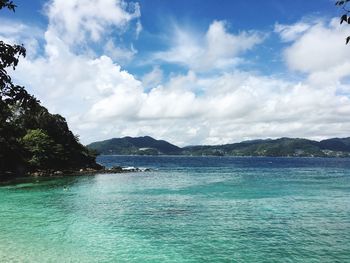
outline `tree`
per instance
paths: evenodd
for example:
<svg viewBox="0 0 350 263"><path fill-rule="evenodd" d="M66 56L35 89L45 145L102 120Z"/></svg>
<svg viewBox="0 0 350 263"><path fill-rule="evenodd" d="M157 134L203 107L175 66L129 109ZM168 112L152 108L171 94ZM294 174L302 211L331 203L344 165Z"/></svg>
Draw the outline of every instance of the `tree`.
<svg viewBox="0 0 350 263"><path fill-rule="evenodd" d="M28 153L28 162L32 168L51 168L54 166L55 156L56 154L61 155L52 150L58 148L55 143L43 130L39 129L34 130L29 130L26 135L22 138L22 142L24 146Z"/></svg>
<svg viewBox="0 0 350 263"><path fill-rule="evenodd" d="M24 57L26 55L26 51L23 46L17 45L9 45L0 40L0 171L6 171L13 170L11 171L22 170L23 165L22 158L22 150L17 138L19 135L19 131L12 121L15 112L12 110L16 105L20 108L27 107L32 104L37 102L36 99L28 94L23 87L13 84L11 77L8 74L6 68L11 67L15 69L18 63L20 55ZM4 0L0 0L0 9L6 7L14 12L15 6L12 1Z"/></svg>
<svg viewBox="0 0 350 263"><path fill-rule="evenodd" d="M343 24L344 22L348 24L350 24L350 19L349 12L350 14L350 9L347 8L347 5L350 1L350 0L339 0L341 1L336 1L335 5L341 8L344 12L340 19L340 24ZM347 36L346 39L346 43L347 45L350 41L350 36Z"/></svg>
<svg viewBox="0 0 350 263"><path fill-rule="evenodd" d="M10 45L0 40L0 179L3 174L18 174L22 175L27 171L51 169L77 169L90 167L98 169L103 168L95 162L96 155L91 152L79 142L78 138L70 131L65 118L57 114L52 114L33 96L27 93L24 87L14 84L10 76L7 71L8 68L16 69L20 57L25 57L26 51L23 45ZM6 8L15 12L16 5L11 0L0 0L0 9Z"/></svg>

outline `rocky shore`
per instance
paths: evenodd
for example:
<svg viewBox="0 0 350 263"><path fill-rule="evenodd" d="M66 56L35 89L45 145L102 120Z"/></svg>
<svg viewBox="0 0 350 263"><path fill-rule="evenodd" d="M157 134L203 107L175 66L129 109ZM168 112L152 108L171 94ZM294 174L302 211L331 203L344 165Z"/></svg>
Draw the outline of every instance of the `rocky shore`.
<svg viewBox="0 0 350 263"><path fill-rule="evenodd" d="M27 176L34 177L51 177L56 176L54 177L61 176L80 176L85 175L106 174L126 173L135 172L148 172L152 170L148 168L127 167L115 166L116 167L106 168L104 167L100 169L88 168L81 169L77 170L41 170L29 173L27 173Z"/></svg>

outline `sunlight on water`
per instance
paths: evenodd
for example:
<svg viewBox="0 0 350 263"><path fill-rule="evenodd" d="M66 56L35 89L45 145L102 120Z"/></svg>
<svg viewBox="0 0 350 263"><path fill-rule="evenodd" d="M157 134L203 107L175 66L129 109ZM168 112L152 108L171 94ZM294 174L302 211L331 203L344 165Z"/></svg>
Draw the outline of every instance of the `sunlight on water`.
<svg viewBox="0 0 350 263"><path fill-rule="evenodd" d="M155 168L154 172L110 175L106 174L87 177L71 177L46 180L36 179L0 187L0 262L7 262L350 262L350 159L232 158L139 157L128 157L108 156L98 160L107 166L118 165Z"/></svg>

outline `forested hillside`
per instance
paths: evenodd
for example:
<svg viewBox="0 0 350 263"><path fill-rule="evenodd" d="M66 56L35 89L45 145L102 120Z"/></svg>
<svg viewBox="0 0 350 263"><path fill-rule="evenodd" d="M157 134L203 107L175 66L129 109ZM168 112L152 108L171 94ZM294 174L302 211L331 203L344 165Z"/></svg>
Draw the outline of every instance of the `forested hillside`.
<svg viewBox="0 0 350 263"><path fill-rule="evenodd" d="M61 116L56 114L52 114L32 95L27 92L24 87L14 84L8 72L9 68L15 70L20 57L25 57L26 51L24 47L20 45L10 45L0 40L0 178L20 175L39 170L56 170L89 168L99 168L95 161L95 155L81 144L78 139L69 129L66 120ZM16 7L11 1L5 0L0 0L0 9L8 9L13 12Z"/></svg>
<svg viewBox="0 0 350 263"><path fill-rule="evenodd" d="M108 140L92 143L87 146L89 148L101 154L131 155L157 155L161 154L170 155L176 155L181 153L181 148L163 140L156 140L148 135L143 137L134 137L115 138Z"/></svg>
<svg viewBox="0 0 350 263"><path fill-rule="evenodd" d="M204 156L245 156L298 157L350 157L350 138L336 138L319 141L297 138L286 138L258 140L245 141L238 143L219 145L208 145L189 146L181 148L169 143L165 141L159 141L147 136L134 138L130 137L116 138L90 144L87 147L101 154L139 155L160 155L158 154L173 155Z"/></svg>

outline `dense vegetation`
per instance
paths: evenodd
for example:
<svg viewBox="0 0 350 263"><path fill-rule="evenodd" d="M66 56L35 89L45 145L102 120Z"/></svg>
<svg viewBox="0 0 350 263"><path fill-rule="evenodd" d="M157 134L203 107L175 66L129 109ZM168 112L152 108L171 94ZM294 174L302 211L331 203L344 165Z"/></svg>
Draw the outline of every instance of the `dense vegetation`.
<svg viewBox="0 0 350 263"><path fill-rule="evenodd" d="M93 143L87 146L101 154L139 155L160 155L158 154L173 155L204 156L271 156L318 157L350 157L350 138L336 138L320 141L320 142L311 140L295 138L287 138L246 141L239 143L211 146L190 146L181 148L164 141L158 141L148 136L135 138L128 137L117 139L119 138Z"/></svg>
<svg viewBox="0 0 350 263"><path fill-rule="evenodd" d="M12 80L8 73L9 68L15 69L21 56L25 57L26 51L24 47L19 45L11 45L0 41L0 178L6 176L22 175L26 173L38 170L59 169L77 169L86 167L99 168L95 161L95 155L81 144L79 143L78 139L69 129L65 119L61 116L52 114L44 107L40 103L35 97L27 93L24 87L13 84ZM6 0L0 0L0 9L7 8L14 11L16 6L10 1Z"/></svg>

